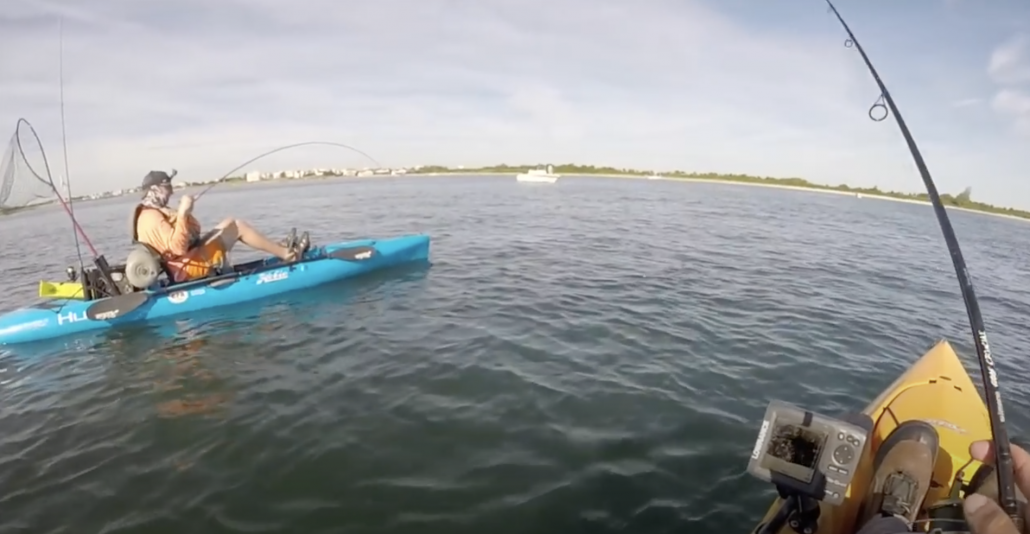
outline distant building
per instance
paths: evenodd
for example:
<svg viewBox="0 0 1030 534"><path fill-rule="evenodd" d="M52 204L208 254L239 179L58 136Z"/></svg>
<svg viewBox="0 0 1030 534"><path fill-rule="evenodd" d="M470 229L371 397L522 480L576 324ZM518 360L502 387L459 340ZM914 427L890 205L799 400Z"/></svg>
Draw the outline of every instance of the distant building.
<svg viewBox="0 0 1030 534"><path fill-rule="evenodd" d="M247 182L254 182L262 180L262 173L258 171L252 171L247 173L246 173L245 177Z"/></svg>

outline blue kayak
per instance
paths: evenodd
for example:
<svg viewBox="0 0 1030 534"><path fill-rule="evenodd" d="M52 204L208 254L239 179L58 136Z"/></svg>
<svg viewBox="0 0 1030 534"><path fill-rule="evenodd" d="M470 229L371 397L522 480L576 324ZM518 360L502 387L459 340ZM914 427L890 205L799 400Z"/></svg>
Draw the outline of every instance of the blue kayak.
<svg viewBox="0 0 1030 534"><path fill-rule="evenodd" d="M300 261L284 265L278 258L270 257L234 266L230 272L194 281L169 285L155 289L130 291L100 298L46 300L38 305L9 312L0 316L0 345L38 341L107 328L117 325L169 317L217 307L236 304L312 287L383 269L419 261L428 261L430 242L428 235L416 234L377 240L369 239L325 245L308 250Z"/></svg>

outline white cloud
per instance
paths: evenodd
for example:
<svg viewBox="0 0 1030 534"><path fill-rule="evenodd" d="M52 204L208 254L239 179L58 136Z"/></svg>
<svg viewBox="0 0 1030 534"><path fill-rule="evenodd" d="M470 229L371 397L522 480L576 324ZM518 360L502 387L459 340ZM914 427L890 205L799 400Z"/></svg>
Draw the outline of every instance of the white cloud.
<svg viewBox="0 0 1030 534"><path fill-rule="evenodd" d="M173 3L136 0L7 0L0 24L0 134L24 115L38 128L53 158L59 145L57 15L65 17L66 98L71 163L77 192L133 185L151 168L179 168L181 177L215 177L267 148L315 138L356 145L387 165L430 163L467 164L560 161L805 177L817 181L918 190L919 182L893 124L869 122L864 113L878 93L854 50L841 47L842 30L827 16L823 26L799 31L787 17L760 28L719 12L720 2L669 0L629 3L613 0L444 0L361 2L318 0L181 0ZM962 137L943 137L943 132L963 130L938 113L959 98L907 80L910 64L893 54L875 53L876 28L856 28L900 100L908 94L905 113L913 128L926 130L926 149L944 189L965 187L965 169L981 167L996 181L1012 175L1018 160L961 153ZM363 164L360 156L324 148L284 152L265 161L267 167Z"/></svg>
<svg viewBox="0 0 1030 534"><path fill-rule="evenodd" d="M1002 89L997 93L992 101L992 106L999 112L1013 117L1017 129L1026 134L1030 135L1030 94L1020 91L1012 89Z"/></svg>
<svg viewBox="0 0 1030 534"><path fill-rule="evenodd" d="M992 51L988 65L988 72L999 87L991 103L993 109L1012 122L1017 133L1030 135L1030 35L1016 34Z"/></svg>
<svg viewBox="0 0 1030 534"><path fill-rule="evenodd" d="M1030 82L1030 36L1024 35L1015 35L992 52L988 66L988 71L994 80L1000 84L1017 84Z"/></svg>

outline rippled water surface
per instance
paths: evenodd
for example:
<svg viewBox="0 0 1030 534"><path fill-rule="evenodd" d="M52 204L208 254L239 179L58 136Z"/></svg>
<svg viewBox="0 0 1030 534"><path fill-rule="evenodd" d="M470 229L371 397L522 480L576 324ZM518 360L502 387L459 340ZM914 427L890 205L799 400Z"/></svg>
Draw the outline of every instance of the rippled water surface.
<svg viewBox="0 0 1030 534"><path fill-rule="evenodd" d="M512 533L746 531L763 514L771 491L743 473L756 425L769 399L779 398L828 413L859 409L939 337L948 337L974 369L968 327L950 261L930 207L834 195L716 184L565 178L552 187L516 183L512 177L420 177L218 187L197 204L198 217L210 225L231 212L278 236L292 226L310 230L318 242L426 231L433 238L432 267L402 269L250 306L0 352L0 532L75 533L339 532ZM1030 224L957 211L951 214L974 278L1010 400L1007 407L1018 433L1030 430L1027 246ZM58 278L75 257L69 221L55 208L0 218L4 310L32 302L40 277ZM81 203L76 212L98 247L115 259L127 252L129 199Z"/></svg>

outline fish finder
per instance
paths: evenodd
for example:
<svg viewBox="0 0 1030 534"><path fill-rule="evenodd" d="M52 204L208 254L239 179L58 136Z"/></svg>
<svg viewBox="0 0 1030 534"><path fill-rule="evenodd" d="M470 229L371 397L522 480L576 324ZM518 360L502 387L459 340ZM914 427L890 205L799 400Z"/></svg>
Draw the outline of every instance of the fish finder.
<svg viewBox="0 0 1030 534"><path fill-rule="evenodd" d="M800 494L833 505L841 504L861 458L868 438L868 431L854 424L807 411L785 402L773 401L768 406L746 470L757 478L775 484L782 492Z"/></svg>

